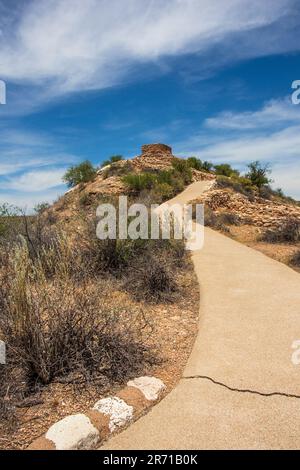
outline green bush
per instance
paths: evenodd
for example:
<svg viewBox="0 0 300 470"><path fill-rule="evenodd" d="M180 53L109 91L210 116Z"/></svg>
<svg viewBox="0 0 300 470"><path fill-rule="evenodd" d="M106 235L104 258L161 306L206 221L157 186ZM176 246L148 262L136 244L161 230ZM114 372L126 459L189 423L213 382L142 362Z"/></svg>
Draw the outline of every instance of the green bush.
<svg viewBox="0 0 300 470"><path fill-rule="evenodd" d="M221 164L217 165L214 165L215 174L223 176L230 177L234 176L239 177L240 174L238 170L232 168L231 165L227 164Z"/></svg>
<svg viewBox="0 0 300 470"><path fill-rule="evenodd" d="M187 160L189 167L200 171L211 172L213 169L213 165L211 162L207 161L203 161L200 159L196 157L189 157Z"/></svg>
<svg viewBox="0 0 300 470"><path fill-rule="evenodd" d="M191 183L192 179L192 175L191 168L188 163L187 160L177 158L173 158L172 164L174 171L174 175L176 179L176 177L180 177L185 185Z"/></svg>
<svg viewBox="0 0 300 470"><path fill-rule="evenodd" d="M143 190L149 190L153 188L156 184L157 182L157 177L155 174L149 173L129 173L122 178L122 180L128 187L130 189L137 193L139 193Z"/></svg>
<svg viewBox="0 0 300 470"><path fill-rule="evenodd" d="M74 187L81 183L85 183L94 179L97 173L97 168L94 167L90 161L86 160L78 165L72 166L68 169L63 177L63 181L70 187Z"/></svg>
<svg viewBox="0 0 300 470"><path fill-rule="evenodd" d="M191 169L184 160L176 159L173 164L173 168L169 170L157 171L158 172L131 173L124 175L122 179L126 186L137 195L149 190L153 199L152 203L160 203L174 196L179 192L183 190L186 185L191 183L192 179Z"/></svg>
<svg viewBox="0 0 300 470"><path fill-rule="evenodd" d="M249 170L247 174L245 176L251 181L252 185L256 186L256 187L260 188L263 186L267 185L273 181L267 175L271 173L271 168L270 170L268 163L267 165L263 165L258 161L254 161L247 165Z"/></svg>

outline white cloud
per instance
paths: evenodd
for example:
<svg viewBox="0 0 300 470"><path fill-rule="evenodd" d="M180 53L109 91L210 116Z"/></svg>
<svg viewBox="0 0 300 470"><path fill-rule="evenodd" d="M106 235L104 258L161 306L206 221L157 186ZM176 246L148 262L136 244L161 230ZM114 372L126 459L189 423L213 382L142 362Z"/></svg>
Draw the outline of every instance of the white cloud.
<svg viewBox="0 0 300 470"><path fill-rule="evenodd" d="M206 119L205 124L207 127L215 129L242 130L247 130L271 127L296 123L300 123L300 106L293 105L289 96L285 100L272 100L266 103L262 109L254 112L248 112L234 113L229 111L221 113L215 117Z"/></svg>
<svg viewBox="0 0 300 470"><path fill-rule="evenodd" d="M58 194L65 192L65 187L62 183L62 178L67 166L78 161L78 157L74 155L67 153L57 139L51 138L48 134L30 132L21 128L13 128L2 125L0 129L0 202L7 202L24 207L32 208L37 202L46 201L50 202L54 200Z"/></svg>
<svg viewBox="0 0 300 470"><path fill-rule="evenodd" d="M62 168L58 169L54 168L48 168L47 170L37 171L32 171L24 173L19 176L14 176L9 178L5 180L1 184L1 189L7 190L7 189L11 190L27 192L31 192L46 191L49 189L62 185L62 178L67 168Z"/></svg>
<svg viewBox="0 0 300 470"><path fill-rule="evenodd" d="M197 153L201 153L202 157L207 159L218 160L222 160L233 163L242 163L250 161L257 160L272 162L300 158L300 126L292 126L280 131L268 133L263 136L257 135L258 136L240 137L233 138L202 148L198 148L198 150L194 147Z"/></svg>
<svg viewBox="0 0 300 470"><path fill-rule="evenodd" d="M65 93L90 89L99 89L119 83L138 64L157 61L160 57L171 56L193 52L205 52L218 43L222 48L227 39L232 39L233 35L257 31L255 35L256 39L264 27L274 25L272 36L276 33L276 22L292 13L294 0L252 0L251 4L245 0L173 0L95 0L32 0L16 13L13 21L3 22L0 50L1 73L3 78L22 85L31 84L37 86L35 99L42 101ZM273 41L273 53L281 48L280 41ZM251 48L248 43L244 53L248 55ZM289 49L297 47L290 44ZM244 55L240 50L240 58Z"/></svg>
<svg viewBox="0 0 300 470"><path fill-rule="evenodd" d="M273 167L272 176L274 180L274 186L277 187L283 188L288 195L292 195L295 198L300 201L300 187L299 183L300 179L300 156L298 159L293 162L289 162L289 164L284 164L284 162L278 164Z"/></svg>
<svg viewBox="0 0 300 470"><path fill-rule="evenodd" d="M281 187L287 194L300 199L300 106L293 105L286 100L272 100L261 109L254 112L234 113L230 111L222 113L205 121L203 128L198 135L193 136L185 142L180 142L177 148L182 155L196 155L203 159L210 160L215 163L225 162L230 163L243 171L250 161L258 160L265 163L271 163L273 171L274 187ZM224 128L227 132L224 138Z"/></svg>

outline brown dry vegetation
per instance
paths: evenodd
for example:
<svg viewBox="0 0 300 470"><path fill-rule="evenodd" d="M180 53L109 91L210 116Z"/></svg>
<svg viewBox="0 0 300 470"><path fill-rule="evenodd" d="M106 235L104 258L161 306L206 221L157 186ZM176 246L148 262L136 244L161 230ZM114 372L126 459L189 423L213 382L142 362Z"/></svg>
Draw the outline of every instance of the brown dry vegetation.
<svg viewBox="0 0 300 470"><path fill-rule="evenodd" d="M156 374L163 378L169 387L175 383L190 352L196 332L199 294L191 263L181 241L156 240L98 240L95 231L95 222L92 216L95 206L91 204L86 211L79 207L71 224L55 223L50 209L35 218L16 218L18 224L1 236L0 313L0 335L7 345L7 365L0 367L1 380L0 395L0 448L25 448L33 439L41 434L54 422L68 414L86 409L102 396L124 385L128 379L139 375Z"/></svg>

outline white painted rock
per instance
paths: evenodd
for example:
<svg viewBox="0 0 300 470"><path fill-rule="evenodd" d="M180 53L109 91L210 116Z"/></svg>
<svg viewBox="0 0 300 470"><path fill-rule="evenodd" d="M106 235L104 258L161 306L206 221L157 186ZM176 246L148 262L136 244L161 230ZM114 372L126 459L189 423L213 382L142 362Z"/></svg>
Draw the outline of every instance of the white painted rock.
<svg viewBox="0 0 300 470"><path fill-rule="evenodd" d="M55 444L57 450L77 450L90 449L98 443L100 438L100 433L92 424L89 418L85 414L70 415L59 421L50 427L45 437L50 440Z"/></svg>
<svg viewBox="0 0 300 470"><path fill-rule="evenodd" d="M133 418L133 407L128 405L125 401L117 397L110 397L99 400L92 408L106 415L110 416L109 428L112 433L117 427L122 427Z"/></svg>
<svg viewBox="0 0 300 470"><path fill-rule="evenodd" d="M152 401L157 400L162 391L166 388L164 384L160 379L153 377L147 376L143 376L145 377L140 377L135 379L128 382L127 385L139 389L144 395L147 400Z"/></svg>

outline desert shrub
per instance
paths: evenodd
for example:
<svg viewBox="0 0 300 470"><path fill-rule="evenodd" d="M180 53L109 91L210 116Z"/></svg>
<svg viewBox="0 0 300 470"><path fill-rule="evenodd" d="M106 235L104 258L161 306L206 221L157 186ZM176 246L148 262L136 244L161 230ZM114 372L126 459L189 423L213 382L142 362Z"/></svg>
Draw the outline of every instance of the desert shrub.
<svg viewBox="0 0 300 470"><path fill-rule="evenodd" d="M213 166L212 162L207 161L203 161L200 159L196 157L190 157L186 160L187 162L189 167L200 171L210 172L213 171L214 166Z"/></svg>
<svg viewBox="0 0 300 470"><path fill-rule="evenodd" d="M192 168L201 171L202 169L203 171L202 162L199 158L195 157L189 157L188 159L187 157L187 162L190 168Z"/></svg>
<svg viewBox="0 0 300 470"><path fill-rule="evenodd" d="M237 192L238 192L248 197L250 197L254 195L254 188L251 182L248 178L234 175L231 177L223 176L219 175L216 180L218 187L223 188L230 188Z"/></svg>
<svg viewBox="0 0 300 470"><path fill-rule="evenodd" d="M191 169L187 160L182 159L178 158L174 158L172 162L172 166L175 171L175 178L176 176L180 176L185 184L190 184L192 180L192 174Z"/></svg>
<svg viewBox="0 0 300 470"><path fill-rule="evenodd" d="M81 183L85 183L94 179L97 174L97 170L90 161L87 160L77 165L72 166L68 169L63 177L63 181L70 187L74 187Z"/></svg>
<svg viewBox="0 0 300 470"><path fill-rule="evenodd" d="M192 175L190 170L187 166L185 161L179 159L180 163L175 169L154 172L136 173L130 173L124 176L122 180L130 190L134 192L136 196L144 192L150 192L153 199L152 203L160 203L174 196L179 192L183 190L185 186L191 182Z"/></svg>
<svg viewBox="0 0 300 470"><path fill-rule="evenodd" d="M209 206L205 205L204 212L204 225L224 232L229 232L229 230L226 226L222 216L220 215L215 214L214 212Z"/></svg>
<svg viewBox="0 0 300 470"><path fill-rule="evenodd" d="M261 240L270 243L298 243L300 240L300 220L298 219L290 218L285 220L280 228L276 229L269 229L262 235Z"/></svg>
<svg viewBox="0 0 300 470"><path fill-rule="evenodd" d="M137 271L135 286L135 297L141 300L146 300L152 302L170 301L174 300L172 295L179 289L174 279L174 273L172 272L171 265L167 258L159 258L155 256L150 257L152 258L148 258L148 264L146 269L142 264Z"/></svg>
<svg viewBox="0 0 300 470"><path fill-rule="evenodd" d="M271 173L271 168L270 170L268 163L267 165L263 165L258 161L254 161L247 165L249 170L248 172L245 176L251 181L252 185L257 187L260 188L267 185L273 181L267 175Z"/></svg>
<svg viewBox="0 0 300 470"><path fill-rule="evenodd" d="M157 178L155 174L149 173L131 173L127 175L125 175L122 179L122 181L127 185L129 189L137 193L139 193L144 190L148 190L152 189L155 185L157 181Z"/></svg>
<svg viewBox="0 0 300 470"><path fill-rule="evenodd" d="M214 169L216 174L222 176L230 177L234 176L239 177L240 175L239 171L235 169L232 168L231 165L227 164L221 164L217 165L214 165Z"/></svg>
<svg viewBox="0 0 300 470"><path fill-rule="evenodd" d="M258 196L264 199L270 200L274 194L274 192L270 186L269 185L265 185L258 188Z"/></svg>
<svg viewBox="0 0 300 470"><path fill-rule="evenodd" d="M230 212L223 212L217 216L219 220L222 224L229 225L234 225L236 226L241 225L241 220L238 214L237 214Z"/></svg>
<svg viewBox="0 0 300 470"><path fill-rule="evenodd" d="M139 245L133 240L109 239L104 240L97 240L94 244L95 257L94 258L95 272L104 270L116 273L121 274L122 270L127 266L131 258L135 255L137 250L135 247Z"/></svg>
<svg viewBox="0 0 300 470"><path fill-rule="evenodd" d="M300 250L296 252L292 257L290 261L290 263L292 266L299 267L300 269Z"/></svg>
<svg viewBox="0 0 300 470"><path fill-rule="evenodd" d="M11 260L15 276L6 279L4 287L2 279L1 292L6 291L5 299L0 312L0 327L7 344L11 359L25 374L27 387L48 384L54 380L76 374L83 381L92 380L99 376L104 377L117 382L140 371L150 358L140 336L140 332L145 326L145 320L139 311L108 307L102 285L86 282L78 284L57 276L52 283L46 283L41 266L33 266L27 249L25 245L17 249Z"/></svg>

